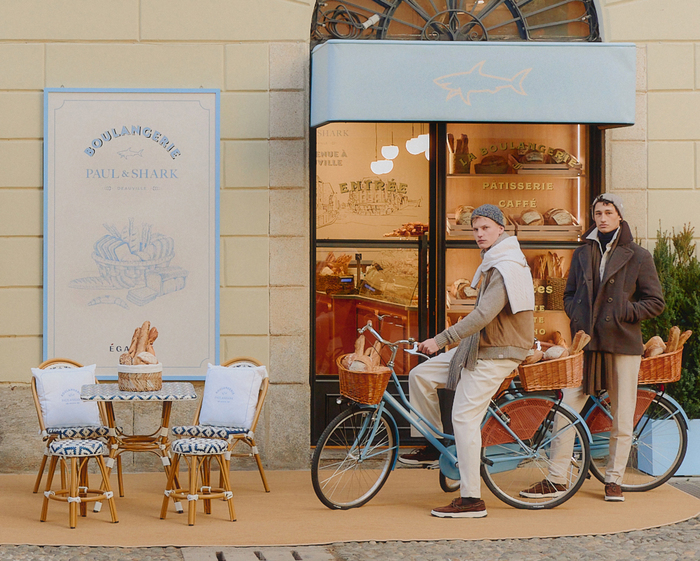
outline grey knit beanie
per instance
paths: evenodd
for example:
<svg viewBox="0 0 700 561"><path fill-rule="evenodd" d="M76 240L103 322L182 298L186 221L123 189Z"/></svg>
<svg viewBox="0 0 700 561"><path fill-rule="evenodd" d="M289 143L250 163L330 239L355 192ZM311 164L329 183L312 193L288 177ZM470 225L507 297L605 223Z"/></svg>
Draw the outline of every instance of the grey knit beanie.
<svg viewBox="0 0 700 561"><path fill-rule="evenodd" d="M472 212L471 219L472 225L475 218L480 217L484 217L488 218L492 220L501 226L505 228L505 218L501 210L497 206L490 204L485 204L478 207Z"/></svg>
<svg viewBox="0 0 700 561"><path fill-rule="evenodd" d="M621 218L624 219L623 208L624 204L622 198L618 195L610 193L602 193L595 198L591 206L591 215L594 219L594 213L595 207L597 203L602 202L606 204L613 204Z"/></svg>

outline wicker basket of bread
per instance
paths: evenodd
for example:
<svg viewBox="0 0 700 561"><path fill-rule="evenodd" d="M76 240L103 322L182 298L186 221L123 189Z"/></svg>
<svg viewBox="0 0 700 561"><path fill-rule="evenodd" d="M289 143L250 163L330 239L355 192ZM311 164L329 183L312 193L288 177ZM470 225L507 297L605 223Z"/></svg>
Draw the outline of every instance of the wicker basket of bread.
<svg viewBox="0 0 700 561"><path fill-rule="evenodd" d="M577 332L571 345L567 345L560 332L556 331L552 337L552 343L541 343L542 349L533 349L525 360L518 368L518 373L523 389L528 392L550 390L581 386L583 374L583 349L590 340L590 336L582 331Z"/></svg>
<svg viewBox="0 0 700 561"><path fill-rule="evenodd" d="M682 353L684 344L693 333L689 330L681 333L679 326L673 326L670 331L666 342L659 336L652 337L644 344L644 356L641 362L638 381L639 385L676 382L680 379L682 368Z"/></svg>
<svg viewBox="0 0 700 561"><path fill-rule="evenodd" d="M380 352L380 342L376 343L365 350L365 338L363 334L356 340L354 353L343 355L337 358L337 362L341 395L356 402L371 405L378 404L381 400L391 375L391 369L381 365Z"/></svg>
<svg viewBox="0 0 700 561"><path fill-rule="evenodd" d="M153 345L158 335L158 331L155 327L151 327L150 322L146 321L143 325L135 330L128 351L120 355L118 371L118 384L119 390L136 392L145 391L157 391L162 389L162 365L157 359Z"/></svg>

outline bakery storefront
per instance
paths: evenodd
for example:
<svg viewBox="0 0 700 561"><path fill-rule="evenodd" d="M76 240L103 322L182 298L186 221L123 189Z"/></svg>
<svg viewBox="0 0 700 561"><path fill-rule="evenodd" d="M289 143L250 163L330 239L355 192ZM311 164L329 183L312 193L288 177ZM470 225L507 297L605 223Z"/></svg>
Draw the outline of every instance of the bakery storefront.
<svg viewBox="0 0 700 561"><path fill-rule="evenodd" d="M533 273L536 304L534 334L544 341L555 331L569 331L561 297L573 252L591 221L587 210L593 197L604 190L604 132L607 127L633 125L635 112L635 45L594 42L328 40L313 48L311 70L311 136L312 220L312 443L340 409L336 357L353 351L357 330L370 319L385 339L428 338L473 310L476 293L469 284L481 258L471 233L470 216L472 209L487 202L501 207L509 222L506 230L518 236ZM416 359L407 354L397 357L396 372L405 380Z"/></svg>

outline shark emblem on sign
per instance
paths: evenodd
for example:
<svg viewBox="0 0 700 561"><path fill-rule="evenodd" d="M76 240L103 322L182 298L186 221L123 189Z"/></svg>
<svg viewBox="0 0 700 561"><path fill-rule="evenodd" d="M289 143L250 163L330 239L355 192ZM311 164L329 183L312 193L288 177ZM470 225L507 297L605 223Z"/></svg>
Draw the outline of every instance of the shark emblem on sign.
<svg viewBox="0 0 700 561"><path fill-rule="evenodd" d="M446 101L458 95L467 105L471 105L470 95L478 93L495 94L505 89L510 89L519 95L528 96L523 87L523 82L532 68L525 69L517 73L511 78L507 78L485 74L482 69L486 61L480 61L469 71L442 76L433 80L435 84L448 91Z"/></svg>
<svg viewBox="0 0 700 561"><path fill-rule="evenodd" d="M138 156L143 157L142 155L143 149L142 149L138 151L132 151L130 147L128 149L117 152L121 158L127 159L127 160L131 157Z"/></svg>

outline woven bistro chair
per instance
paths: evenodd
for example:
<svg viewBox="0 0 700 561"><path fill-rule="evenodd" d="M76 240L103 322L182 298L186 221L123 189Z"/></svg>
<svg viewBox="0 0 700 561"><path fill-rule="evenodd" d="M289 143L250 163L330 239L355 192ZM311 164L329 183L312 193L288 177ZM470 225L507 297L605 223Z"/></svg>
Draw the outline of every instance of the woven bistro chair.
<svg viewBox="0 0 700 561"><path fill-rule="evenodd" d="M230 457L254 458L266 493L270 490L254 435L265 400L269 385L269 378L265 373L260 387L255 411L252 423L249 428L241 427L201 425L199 421L202 405L202 399L196 412L191 426L177 426L172 428L172 435L187 438L211 438L227 440L229 444L226 456L226 471L230 470ZM233 369L252 366L256 367L263 366L260 362L252 358L240 357L225 362L221 365ZM233 452L239 444L250 449L243 452ZM208 482L210 462L205 462L203 468L208 472L205 478ZM220 486L223 482L220 476Z"/></svg>
<svg viewBox="0 0 700 561"><path fill-rule="evenodd" d="M51 445L55 440L74 439L85 439L108 438L110 434L110 428L105 424L106 415L103 403L98 404L102 426L77 426L55 428L46 426L42 413L39 396L37 390L36 379L32 377L31 388L40 428L40 434L45 444L44 452L32 493L37 493L39 489L47 461L51 455ZM79 368L84 365L72 360L63 358L54 358L41 363L38 368L46 370L73 368ZM65 469L66 465L63 460L60 464L62 487L66 487ZM120 457L117 457L117 467L121 490L122 469Z"/></svg>
<svg viewBox="0 0 700 561"><path fill-rule="evenodd" d="M49 407L56 408L56 400L43 393L37 381L38 374L36 370L31 383L33 397L41 431L46 447L35 485L34 493L38 490L48 457L50 459L40 520L47 521L49 500L67 502L69 507L69 522L71 528L76 528L78 509L82 517L87 515L86 503L95 502L96 506L104 500L108 501L112 522L118 522L114 500L109 481L109 475L103 456L108 453L108 446L100 438L108 437L110 432L108 427L98 424L50 427L42 409L42 400L44 400L48 416ZM56 370L83 367L78 363L68 359L52 359L39 365L39 370ZM90 489L88 479L88 463L91 457L96 459L102 478L102 483L99 489ZM50 385L54 392L58 386L62 397L65 392L73 396L77 391L75 379L71 385L65 377L57 387L54 382ZM85 412L81 406L78 414L71 405L70 412L61 411L62 420L61 425L69 424L72 418L83 422L85 418L79 416ZM60 461L61 472L61 489L52 491L53 478ZM95 416L95 420L103 422L105 412L98 406L99 417ZM68 470L70 477L68 482L66 475ZM45 381L40 386L48 392L44 385ZM61 389L65 382L65 390Z"/></svg>

